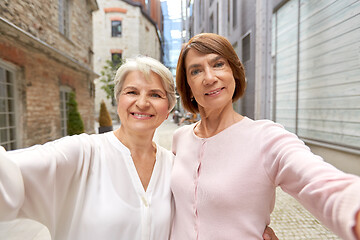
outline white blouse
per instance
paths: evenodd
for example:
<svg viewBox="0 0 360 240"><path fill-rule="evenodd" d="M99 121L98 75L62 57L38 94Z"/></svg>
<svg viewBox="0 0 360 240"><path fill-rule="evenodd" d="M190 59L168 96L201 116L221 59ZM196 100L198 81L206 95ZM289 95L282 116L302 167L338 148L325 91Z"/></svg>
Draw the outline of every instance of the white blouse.
<svg viewBox="0 0 360 240"><path fill-rule="evenodd" d="M149 240L156 240L169 239L172 211L170 184L170 178L173 161L173 153L157 145L156 161L148 187L145 192L138 175L129 150L116 137L112 131L104 134L91 135L83 134L64 138L42 145L38 145L24 149L0 153L0 220L8 220L21 217L30 218L40 222L47 226L53 239L85 240L112 239L130 240L134 239Z"/></svg>

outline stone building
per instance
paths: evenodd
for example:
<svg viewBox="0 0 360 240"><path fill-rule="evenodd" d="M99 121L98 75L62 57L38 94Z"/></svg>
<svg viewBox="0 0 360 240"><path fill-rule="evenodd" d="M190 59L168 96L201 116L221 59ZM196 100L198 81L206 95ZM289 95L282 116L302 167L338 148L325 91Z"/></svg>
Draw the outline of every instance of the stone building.
<svg viewBox="0 0 360 240"><path fill-rule="evenodd" d="M93 79L98 76L92 70L93 59L92 38L92 11L99 9L95 0L59 0L55 1L35 0L1 0L0 5L0 144L8 149L14 149L42 143L67 135L66 122L67 122L66 103L70 91L75 91L79 111L84 122L85 131L89 133L94 132L94 88Z"/></svg>
<svg viewBox="0 0 360 240"><path fill-rule="evenodd" d="M113 61L116 56L122 59L136 56L140 54L152 57L161 61L162 54L162 31L163 27L162 18L162 14L160 0L147 1L143 0L134 1L128 0L98 0L99 10L93 13L94 51L94 71L100 74L106 64L106 60ZM96 117L99 111L101 101L104 100L113 119L117 117L115 102L107 98L105 91L100 87L104 85L99 78L95 81L96 90L95 105Z"/></svg>
<svg viewBox="0 0 360 240"><path fill-rule="evenodd" d="M342 170L360 175L360 72L359 51L353 51L360 48L360 0L349 0L339 1L335 0L321 1L291 0L226 0L201 0L197 1L183 0L191 11L183 11L192 15L185 17L186 24L184 25L189 37L202 32L213 32L227 37L245 66L247 78L247 90L243 98L234 104L234 108L242 114L255 119L268 118L280 123L288 130L298 135L315 153Z"/></svg>

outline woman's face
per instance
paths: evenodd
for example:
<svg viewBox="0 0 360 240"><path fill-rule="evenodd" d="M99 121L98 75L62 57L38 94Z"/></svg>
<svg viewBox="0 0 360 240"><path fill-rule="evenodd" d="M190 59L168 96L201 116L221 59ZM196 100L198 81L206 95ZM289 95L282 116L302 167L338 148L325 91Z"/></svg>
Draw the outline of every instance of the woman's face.
<svg viewBox="0 0 360 240"><path fill-rule="evenodd" d="M143 74L138 71L133 71L128 74L124 80L124 83L118 99L118 113L122 126L129 130L136 131L140 133L143 133L147 131L153 131L167 118L168 114L169 102L160 77L156 73L151 72L149 80L146 80Z"/></svg>
<svg viewBox="0 0 360 240"><path fill-rule="evenodd" d="M227 60L221 56L216 54L203 54L193 49L190 49L185 59L186 76L193 95L199 106L199 108L203 108L205 111L211 109L224 107L228 104L232 104L232 99L235 89L235 85L236 85L232 70Z"/></svg>

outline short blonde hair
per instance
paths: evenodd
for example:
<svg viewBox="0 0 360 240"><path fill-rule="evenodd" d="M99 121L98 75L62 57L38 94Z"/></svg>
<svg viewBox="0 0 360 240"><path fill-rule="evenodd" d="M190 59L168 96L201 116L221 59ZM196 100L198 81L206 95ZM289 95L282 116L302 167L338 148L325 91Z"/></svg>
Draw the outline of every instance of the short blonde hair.
<svg viewBox="0 0 360 240"><path fill-rule="evenodd" d="M146 79L150 79L150 73L152 72L156 74L160 77L168 99L169 105L169 111L172 110L176 103L175 88L174 83L173 76L169 69L160 62L150 57L142 56L138 56L134 58L128 58L124 64L120 66L116 73L114 80L115 87L114 88L114 94L117 102L118 101L118 97L122 89L124 81L126 77L130 72L137 71L141 72L145 77Z"/></svg>

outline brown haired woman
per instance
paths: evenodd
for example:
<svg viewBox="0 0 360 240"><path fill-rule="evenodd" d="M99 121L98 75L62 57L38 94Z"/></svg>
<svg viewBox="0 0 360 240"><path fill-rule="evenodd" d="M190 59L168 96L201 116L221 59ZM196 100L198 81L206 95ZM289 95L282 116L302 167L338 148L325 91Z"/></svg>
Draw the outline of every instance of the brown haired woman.
<svg viewBox="0 0 360 240"><path fill-rule="evenodd" d="M191 239L198 240L221 239L261 239L264 228L270 223L270 215L274 207L276 187L280 186L283 190L293 196L325 225L344 239L360 239L360 178L340 171L323 161L320 157L313 154L298 137L287 131L280 125L268 120L253 120L239 114L233 110L232 103L243 95L246 88L245 71L232 46L226 38L215 34L206 33L197 35L184 45L179 57L176 77L177 87L186 110L195 113L200 113L201 121L181 128L174 134L173 149L175 156L171 186L175 201L176 212L173 225L171 239L176 240Z"/></svg>

